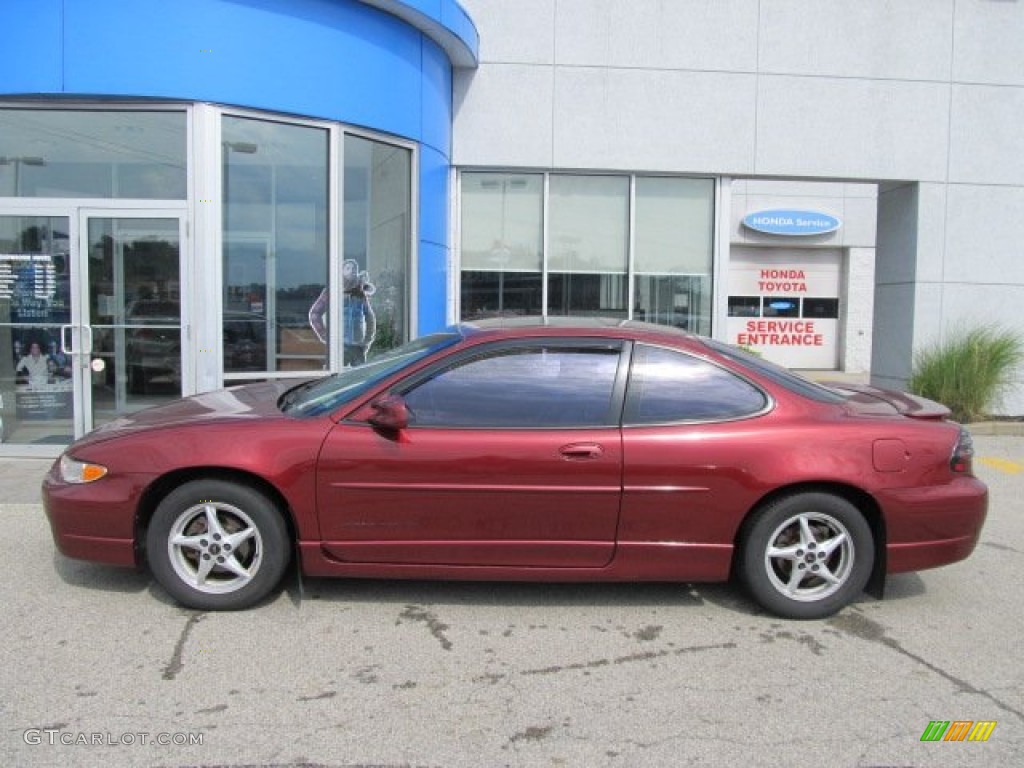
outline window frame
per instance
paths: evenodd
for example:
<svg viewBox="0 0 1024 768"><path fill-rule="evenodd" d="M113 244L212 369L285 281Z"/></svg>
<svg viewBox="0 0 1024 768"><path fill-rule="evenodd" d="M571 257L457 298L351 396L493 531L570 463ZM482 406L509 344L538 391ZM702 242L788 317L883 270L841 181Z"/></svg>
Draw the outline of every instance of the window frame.
<svg viewBox="0 0 1024 768"><path fill-rule="evenodd" d="M223 259L225 233L222 204L210 215L203 215L197 219L197 236L215 252L215 275L211 273L210 286L196 288L205 292L202 298L215 320L217 332L204 346L209 347L217 371L208 371L209 385L201 390L256 381L298 380L343 369L342 264L345 251L344 232L345 200L344 178L345 162L345 137L350 136L409 151L409 224L405 295L401 297L405 310L405 342L415 339L419 332L419 322L420 183L420 150L417 142L337 121L241 107L196 103L195 131L204 139L196 142L199 151L189 155L201 179L192 193L196 201L206 198L223 202L223 117L231 117L326 130L328 138L327 177L327 236L328 340L326 369L270 371L225 372L221 330L224 320L223 292L224 288Z"/></svg>
<svg viewBox="0 0 1024 768"><path fill-rule="evenodd" d="M704 274L681 273L672 277L696 277L708 281L706 314L696 312L689 316L688 328L711 334L721 320L715 290L721 282L719 253L721 233L719 219L722 203L722 177L704 174L681 174L615 170L591 170L518 168L495 166L466 166L457 168L455 179L455 203L452 240L457 256L452 273L452 288L450 307L452 322L469 322L490 316L515 316L515 311L500 310L472 317L464 317L462 276L464 272L481 272L477 269L464 270L462 262L463 179L467 176L493 175L509 177L535 175L543 177L541 205L541 305L539 315L543 317L582 316L621 316L627 320L635 319L637 279L641 277L665 277L660 273L656 274L637 271L636 262L636 199L638 182L645 179L696 180L710 182L710 250L708 254L708 272ZM618 177L628 181L626 221L626 269L620 276L625 284L624 306L621 310L613 307L587 311L552 311L551 276L610 274L594 272L557 272L550 267L552 254L550 224L551 217L551 181L561 177Z"/></svg>
<svg viewBox="0 0 1024 768"><path fill-rule="evenodd" d="M50 203L71 203L88 207L104 207L129 208L136 207L159 208L166 207L183 208L190 207L193 201L194 179L193 159L195 150L193 136L194 113L197 102L170 99L151 102L142 102L111 98L86 99L82 98L55 100L33 95L28 97L6 96L0 98L0 110L9 111L69 112L90 113L180 113L184 116L185 140L184 152L185 172L185 193L183 197L128 197L77 195L52 196L0 195L0 199L6 205L22 203L27 207L45 207Z"/></svg>

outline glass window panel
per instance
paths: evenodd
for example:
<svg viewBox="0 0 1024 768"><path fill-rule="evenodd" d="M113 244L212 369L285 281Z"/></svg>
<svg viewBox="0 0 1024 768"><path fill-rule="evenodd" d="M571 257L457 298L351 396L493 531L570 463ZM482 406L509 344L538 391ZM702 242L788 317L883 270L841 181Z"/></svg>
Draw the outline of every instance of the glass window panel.
<svg viewBox="0 0 1024 768"><path fill-rule="evenodd" d="M629 177L552 175L550 179L550 195L549 268L551 272L574 273L626 273L628 259Z"/></svg>
<svg viewBox="0 0 1024 768"><path fill-rule="evenodd" d="M636 181L635 216L635 268L638 273L710 275L712 270L714 206L714 180L662 177L638 177Z"/></svg>
<svg viewBox="0 0 1024 768"><path fill-rule="evenodd" d="M61 326L70 322L70 297L69 220L65 217L21 216L0 216L0 443L69 443L73 437L71 375L71 360L62 347Z"/></svg>
<svg viewBox="0 0 1024 768"><path fill-rule="evenodd" d="M759 296L730 296L728 299L728 315L731 317L759 317L761 310L761 301Z"/></svg>
<svg viewBox="0 0 1024 768"><path fill-rule="evenodd" d="M808 318L833 319L837 319L839 315L839 300L836 298L803 298L803 317Z"/></svg>
<svg viewBox="0 0 1024 768"><path fill-rule="evenodd" d="M392 349L406 342L409 337L408 298L412 234L412 153L407 148L347 135L344 144L344 219L342 276L344 365L356 365L366 361L368 356Z"/></svg>
<svg viewBox="0 0 1024 768"><path fill-rule="evenodd" d="M532 272L538 273L542 270L543 212L543 176L538 174L464 173L461 178L462 202L461 252L463 268L471 271Z"/></svg>
<svg viewBox="0 0 1024 768"><path fill-rule="evenodd" d="M596 315L626 319L628 314L626 301L628 286L627 275L602 274L550 273L548 277L548 313L555 315Z"/></svg>
<svg viewBox="0 0 1024 768"><path fill-rule="evenodd" d="M623 420L626 425L637 425L691 421L707 421L739 418L760 412L767 404L767 397L752 384L725 370L703 360L670 350L637 344L632 364Z"/></svg>
<svg viewBox="0 0 1024 768"><path fill-rule="evenodd" d="M711 276L671 276L638 275L635 282L636 299L633 319L681 328L706 335L710 333L711 299Z"/></svg>
<svg viewBox="0 0 1024 768"><path fill-rule="evenodd" d="M186 172L186 113L182 111L0 109L0 196L39 197L185 199L187 193Z"/></svg>
<svg viewBox="0 0 1024 768"><path fill-rule="evenodd" d="M407 148L355 136L345 136L345 157L344 180L345 192L342 275L343 366L360 365L373 355L398 346L409 340L409 271L412 237L412 154Z"/></svg>
<svg viewBox="0 0 1024 768"><path fill-rule="evenodd" d="M471 320L497 316L520 315L538 315L542 313L542 274L536 273L473 271L463 271L461 281L461 315L463 320Z"/></svg>
<svg viewBox="0 0 1024 768"><path fill-rule="evenodd" d="M800 317L800 299L797 297L765 297L763 301L763 317Z"/></svg>
<svg viewBox="0 0 1024 768"><path fill-rule="evenodd" d="M318 128L225 115L222 125L224 220L224 369L226 374L264 370L269 372L320 371L327 365L326 338L320 339L308 320L310 311L327 282L328 228L328 131Z"/></svg>
<svg viewBox="0 0 1024 768"><path fill-rule="evenodd" d="M597 348L551 348L537 347L509 350L464 362L437 375L404 395L417 426L535 428L600 426L610 424L612 395L621 350L616 346Z"/></svg>

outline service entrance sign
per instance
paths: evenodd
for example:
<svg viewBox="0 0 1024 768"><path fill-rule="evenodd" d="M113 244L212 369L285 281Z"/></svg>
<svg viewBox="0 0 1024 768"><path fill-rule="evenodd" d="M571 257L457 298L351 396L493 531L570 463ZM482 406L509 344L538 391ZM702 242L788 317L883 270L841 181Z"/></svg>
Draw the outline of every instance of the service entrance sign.
<svg viewBox="0 0 1024 768"><path fill-rule="evenodd" d="M790 368L831 370L836 368L838 356L841 251L834 249L777 249L735 248L731 257L730 268L728 333L730 343L755 349L767 359Z"/></svg>

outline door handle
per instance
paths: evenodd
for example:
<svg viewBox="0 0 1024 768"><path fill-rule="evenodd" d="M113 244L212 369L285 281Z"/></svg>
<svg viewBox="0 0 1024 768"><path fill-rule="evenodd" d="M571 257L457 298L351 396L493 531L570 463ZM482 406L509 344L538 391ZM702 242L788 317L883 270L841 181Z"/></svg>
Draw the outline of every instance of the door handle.
<svg viewBox="0 0 1024 768"><path fill-rule="evenodd" d="M78 353L73 348L73 327L69 325L62 325L60 329L60 335L62 351L66 354L72 355Z"/></svg>
<svg viewBox="0 0 1024 768"><path fill-rule="evenodd" d="M559 453L564 459L577 461L597 459L603 455L604 451L603 447L599 444L591 443L578 443L563 446L559 449Z"/></svg>
<svg viewBox="0 0 1024 768"><path fill-rule="evenodd" d="M76 326L69 324L65 324L60 327L60 339L62 350L65 354L72 355L81 355L88 356L92 354L93 350L93 330L90 325ZM80 349L75 348L74 343L76 336L77 331L78 341L82 344Z"/></svg>

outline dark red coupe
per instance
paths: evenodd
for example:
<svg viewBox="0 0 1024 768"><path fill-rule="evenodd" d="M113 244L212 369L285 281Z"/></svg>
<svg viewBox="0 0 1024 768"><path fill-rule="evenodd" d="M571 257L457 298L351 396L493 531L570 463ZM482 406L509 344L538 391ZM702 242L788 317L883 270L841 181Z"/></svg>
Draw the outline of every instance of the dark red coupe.
<svg viewBox="0 0 1024 768"><path fill-rule="evenodd" d="M43 496L57 546L67 556L126 566L147 564L160 584L182 604L199 609L237 609L252 605L275 590L294 556L305 575L345 577L579 581L722 581L735 574L763 608L789 618L819 618L833 613L891 574L961 561L974 550L986 514L988 489L972 475L972 440L941 405L909 395L864 387L822 387L728 345L663 327L619 321L518 319L462 325L425 337L343 373L299 384L267 383L210 392L135 414L99 429L70 446L44 480Z"/></svg>

